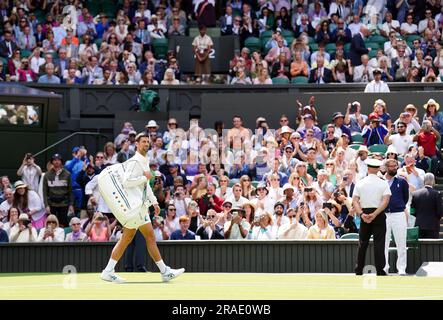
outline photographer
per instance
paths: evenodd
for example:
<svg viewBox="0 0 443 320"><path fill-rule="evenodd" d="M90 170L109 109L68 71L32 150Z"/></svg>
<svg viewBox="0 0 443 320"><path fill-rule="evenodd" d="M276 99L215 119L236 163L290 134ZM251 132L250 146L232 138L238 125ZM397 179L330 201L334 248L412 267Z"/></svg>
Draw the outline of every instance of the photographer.
<svg viewBox="0 0 443 320"><path fill-rule="evenodd" d="M362 135L365 140L365 143L368 147L372 145L379 144L384 144L384 138L388 133L388 129L381 122L382 120L376 112L374 112L369 115L370 124L365 126L362 132Z"/></svg>
<svg viewBox="0 0 443 320"><path fill-rule="evenodd" d="M223 232L223 229L219 226L217 225L218 221L217 213L214 209L209 209L207 212L206 219L202 219L202 223L201 224L197 230L196 235L201 236L199 237L203 240L208 240L225 239Z"/></svg>
<svg viewBox="0 0 443 320"><path fill-rule="evenodd" d="M38 242L63 242L65 238L65 236L64 229L60 228L59 225L57 217L54 215L49 215L46 221L45 228L40 229L38 238L37 239Z"/></svg>
<svg viewBox="0 0 443 320"><path fill-rule="evenodd" d="M165 191L163 179L161 173L158 171L156 171L153 185L152 190L154 194L157 199L158 203L161 208L165 208L166 193Z"/></svg>
<svg viewBox="0 0 443 320"><path fill-rule="evenodd" d="M210 183L209 183L206 188L206 192L203 192L203 189L197 190L196 189L196 194L198 194L194 200L197 201L200 211L200 215L206 216L206 213L211 209L215 210L217 212L221 212L222 210L223 199L220 198L215 195L215 192L216 188L214 184Z"/></svg>
<svg viewBox="0 0 443 320"><path fill-rule="evenodd" d="M9 243L16 243L37 242L37 232L35 228L33 228L30 220L27 214L23 213L19 215L18 223L13 226L10 230L9 237Z"/></svg>
<svg viewBox="0 0 443 320"><path fill-rule="evenodd" d="M165 222L163 217L159 216L154 216L152 222L152 224L155 236L156 241L168 240L169 238L169 233L168 233L166 228L165 227Z"/></svg>
<svg viewBox="0 0 443 320"><path fill-rule="evenodd" d="M172 196L173 197L169 197L169 202L167 199L167 203L171 203L172 200L174 207L175 205L177 219L183 215L187 214L187 212L188 206L191 201L191 200L187 195L185 187L181 184L175 187L175 190ZM167 208L169 207L168 205Z"/></svg>
<svg viewBox="0 0 443 320"><path fill-rule="evenodd" d="M246 239L247 236L251 227L251 225L247 222L246 217L246 211L242 209L234 209L230 211L233 220L227 221L224 225L224 233L225 239L236 240Z"/></svg>
<svg viewBox="0 0 443 320"><path fill-rule="evenodd" d="M40 167L34 163L34 158L31 153L27 153L24 158L22 164L18 170L16 175L21 178L24 183L28 185L30 190L38 191L39 181L41 174L42 176L42 171Z"/></svg>
<svg viewBox="0 0 443 320"><path fill-rule="evenodd" d="M348 103L347 109L344 120L345 125L349 126L350 130L351 130L351 134L355 132L361 133L363 128L365 124L368 119L367 115L361 114L361 104L357 101L355 101L351 103Z"/></svg>

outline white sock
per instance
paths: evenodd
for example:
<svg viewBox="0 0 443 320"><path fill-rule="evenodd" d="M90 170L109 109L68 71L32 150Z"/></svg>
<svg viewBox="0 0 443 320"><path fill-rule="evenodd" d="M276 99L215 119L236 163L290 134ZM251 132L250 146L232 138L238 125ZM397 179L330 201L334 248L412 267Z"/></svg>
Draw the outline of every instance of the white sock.
<svg viewBox="0 0 443 320"><path fill-rule="evenodd" d="M103 269L107 272L113 272L116 265L118 261L111 258L110 259L105 269Z"/></svg>
<svg viewBox="0 0 443 320"><path fill-rule="evenodd" d="M167 269L167 267L163 261L164 260L160 260L156 262L156 264L158 267L161 273L165 273Z"/></svg>

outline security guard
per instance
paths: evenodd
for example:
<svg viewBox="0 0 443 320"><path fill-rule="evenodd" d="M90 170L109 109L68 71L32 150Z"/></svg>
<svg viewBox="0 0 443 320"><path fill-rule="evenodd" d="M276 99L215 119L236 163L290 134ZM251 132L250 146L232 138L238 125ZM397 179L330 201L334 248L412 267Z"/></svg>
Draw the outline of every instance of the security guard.
<svg viewBox="0 0 443 320"><path fill-rule="evenodd" d="M354 207L361 218L357 264L355 270L356 275L362 275L365 262L366 253L371 235L373 235L374 241L374 252L377 275L387 275L384 270L385 264L385 251L386 219L384 211L389 203L391 192L388 182L378 177L377 174L382 162L376 159L366 159L365 162L368 168L368 175L356 184L353 195L353 203Z"/></svg>

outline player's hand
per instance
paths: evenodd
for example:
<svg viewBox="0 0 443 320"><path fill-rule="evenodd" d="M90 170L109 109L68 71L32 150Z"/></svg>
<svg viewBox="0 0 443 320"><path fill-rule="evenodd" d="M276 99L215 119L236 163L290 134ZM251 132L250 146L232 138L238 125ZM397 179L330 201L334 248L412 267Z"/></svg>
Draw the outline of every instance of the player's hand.
<svg viewBox="0 0 443 320"><path fill-rule="evenodd" d="M147 179L148 180L150 180L152 177L152 175L150 171L144 171L143 174Z"/></svg>
<svg viewBox="0 0 443 320"><path fill-rule="evenodd" d="M153 206L155 207L154 208L155 216L158 216L159 215L161 210L158 204L157 204Z"/></svg>

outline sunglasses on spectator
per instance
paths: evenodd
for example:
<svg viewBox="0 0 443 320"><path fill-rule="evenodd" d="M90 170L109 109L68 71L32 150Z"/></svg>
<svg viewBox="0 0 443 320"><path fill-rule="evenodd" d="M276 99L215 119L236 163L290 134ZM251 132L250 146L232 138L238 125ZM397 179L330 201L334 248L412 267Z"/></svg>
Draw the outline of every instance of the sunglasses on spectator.
<svg viewBox="0 0 443 320"><path fill-rule="evenodd" d="M177 123L168 123L168 125L177 125Z"/></svg>
<svg viewBox="0 0 443 320"><path fill-rule="evenodd" d="M169 211L176 211L176 209L174 208L170 209L167 210Z"/></svg>
<svg viewBox="0 0 443 320"><path fill-rule="evenodd" d="M224 208L232 208L232 205L223 205Z"/></svg>
<svg viewBox="0 0 443 320"><path fill-rule="evenodd" d="M80 223L79 223L74 223L70 225L75 226L80 225Z"/></svg>
<svg viewBox="0 0 443 320"><path fill-rule="evenodd" d="M327 163L326 166L334 166L334 164L332 163Z"/></svg>
<svg viewBox="0 0 443 320"><path fill-rule="evenodd" d="M101 156L96 156L97 159L103 159L105 157Z"/></svg>
<svg viewBox="0 0 443 320"><path fill-rule="evenodd" d="M45 223L50 224L56 224L56 221L48 221Z"/></svg>
<svg viewBox="0 0 443 320"><path fill-rule="evenodd" d="M288 119L281 119L280 122L288 122Z"/></svg>

